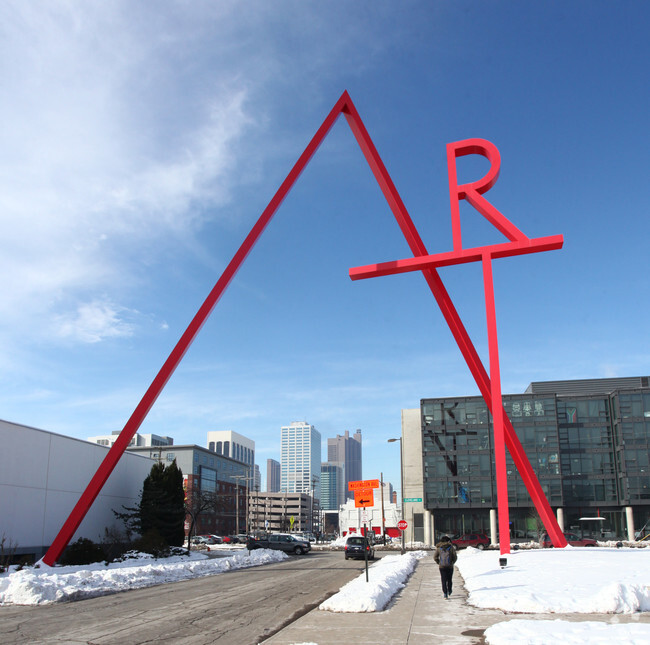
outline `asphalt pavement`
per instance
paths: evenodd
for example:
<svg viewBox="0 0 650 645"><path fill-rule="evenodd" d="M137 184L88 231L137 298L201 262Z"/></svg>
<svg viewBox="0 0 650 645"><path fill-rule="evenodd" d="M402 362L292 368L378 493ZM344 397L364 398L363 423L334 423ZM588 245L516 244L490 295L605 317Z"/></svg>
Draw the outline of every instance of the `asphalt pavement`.
<svg viewBox="0 0 650 645"><path fill-rule="evenodd" d="M447 600L443 597L438 569L432 556L420 560L415 571L405 586L384 611L371 613L337 613L314 609L263 642L265 645L377 645L421 645L425 644L465 645L486 643L483 636L486 629L494 623L520 618L547 620L591 621L596 620L613 623L632 622L650 622L650 615L637 613L633 615L608 614L508 614L502 611L475 608L468 604L462 578L456 568L454 574L452 596Z"/></svg>

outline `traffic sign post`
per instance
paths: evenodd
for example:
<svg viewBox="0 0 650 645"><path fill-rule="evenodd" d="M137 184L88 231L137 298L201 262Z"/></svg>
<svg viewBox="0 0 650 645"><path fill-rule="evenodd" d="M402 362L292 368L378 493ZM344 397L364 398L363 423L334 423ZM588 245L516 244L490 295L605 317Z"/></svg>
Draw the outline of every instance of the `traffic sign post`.
<svg viewBox="0 0 650 645"><path fill-rule="evenodd" d="M369 544L367 527L365 521L363 525L364 529L364 550L365 566L366 582L369 583L368 564L368 550Z"/></svg>
<svg viewBox="0 0 650 645"><path fill-rule="evenodd" d="M405 536L404 532L408 527L408 523L406 520L402 519L402 520L398 521L397 526L398 528L401 532L402 544L402 549L401 547L402 556L405 552Z"/></svg>

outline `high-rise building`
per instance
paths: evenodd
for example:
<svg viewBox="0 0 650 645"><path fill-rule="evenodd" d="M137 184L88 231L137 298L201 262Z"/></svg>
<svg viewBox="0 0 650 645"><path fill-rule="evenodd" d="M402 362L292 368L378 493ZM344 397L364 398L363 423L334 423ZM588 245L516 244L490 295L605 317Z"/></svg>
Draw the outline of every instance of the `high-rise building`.
<svg viewBox="0 0 650 645"><path fill-rule="evenodd" d="M328 438L327 442L328 456L328 462L333 463L339 463L343 464L344 472L344 486L345 498L350 499L354 497L353 492L348 490L348 485L350 481L355 481L362 480L362 441L361 430L358 428L354 435L350 438L350 433L346 430L344 436L338 435L334 438Z"/></svg>
<svg viewBox="0 0 650 645"><path fill-rule="evenodd" d="M261 474L259 466L256 463L254 466L253 477L252 484L249 490L259 492L261 489Z"/></svg>
<svg viewBox="0 0 650 645"><path fill-rule="evenodd" d="M281 492L302 492L312 494L315 499L320 499L321 443L321 435L313 426L305 422L295 422L281 428Z"/></svg>
<svg viewBox="0 0 650 645"><path fill-rule="evenodd" d="M281 485L281 472L280 463L273 459L267 459L267 466L266 471L267 475L266 488L266 492L279 492Z"/></svg>
<svg viewBox="0 0 650 645"><path fill-rule="evenodd" d="M343 468L342 464L334 462L323 462L321 465L321 508L325 511L338 511L340 506L345 503L345 489Z"/></svg>
<svg viewBox="0 0 650 645"><path fill-rule="evenodd" d="M244 436L232 431L209 431L207 435L208 449L217 454L239 461L247 465L251 470L251 476L255 461L255 442Z"/></svg>

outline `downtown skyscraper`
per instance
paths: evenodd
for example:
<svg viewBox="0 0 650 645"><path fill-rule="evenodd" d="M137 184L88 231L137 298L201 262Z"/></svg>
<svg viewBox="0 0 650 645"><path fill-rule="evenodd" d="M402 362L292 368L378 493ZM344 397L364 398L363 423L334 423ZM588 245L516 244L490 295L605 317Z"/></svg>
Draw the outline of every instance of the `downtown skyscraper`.
<svg viewBox="0 0 650 645"><path fill-rule="evenodd" d="M321 456L321 435L313 426L305 422L295 422L281 428L281 492L297 492L313 494L314 498L320 500Z"/></svg>
<svg viewBox="0 0 650 645"><path fill-rule="evenodd" d="M362 439L361 430L357 429L353 436L346 430L344 436L338 435L334 438L328 438L327 443L328 456L327 461L334 464L339 464L343 469L344 490L342 492L342 498L338 503L343 503L345 499L350 499L354 497L353 493L348 490L348 485L350 481L355 481L362 480Z"/></svg>
<svg viewBox="0 0 650 645"><path fill-rule="evenodd" d="M273 459L267 459L267 477L266 492L279 492L281 487L281 470L280 463Z"/></svg>

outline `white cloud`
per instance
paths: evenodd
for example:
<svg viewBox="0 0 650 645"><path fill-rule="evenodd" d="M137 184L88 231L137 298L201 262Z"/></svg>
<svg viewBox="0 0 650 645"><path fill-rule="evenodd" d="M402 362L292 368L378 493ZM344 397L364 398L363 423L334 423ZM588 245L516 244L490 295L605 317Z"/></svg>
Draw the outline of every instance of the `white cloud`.
<svg viewBox="0 0 650 645"><path fill-rule="evenodd" d="M142 298L131 290L140 286L132 265L146 255L158 260L179 237L193 249L193 255L206 260L203 249L192 241L207 217L233 217L225 211L235 187L264 175L262 168L284 153L288 137L305 135L295 124L282 132L261 132L274 111L321 100L322 82L338 59L354 76L386 43L374 37L381 20L370 16L363 8L323 12L293 3L240 2L194 3L167 1L151 5L126 2L97 3L8 0L0 6L0 81L5 99L0 105L0 274L13 277L0 291L0 333L7 338L20 329L21 339L44 341L41 321L52 318L78 320L76 306L108 293L112 301L129 307L129 294L141 306ZM247 147L246 134L255 131L255 146ZM327 99L329 105L343 88Z"/></svg>
<svg viewBox="0 0 650 645"><path fill-rule="evenodd" d="M86 343L95 343L109 338L126 337L133 335L133 324L126 322L123 316L124 312L120 312L112 303L105 301L94 301L90 303L80 305L73 314L57 317L54 322L55 331L62 338L77 340Z"/></svg>
<svg viewBox="0 0 650 645"><path fill-rule="evenodd" d="M110 290L114 299L122 300L124 288L132 284L127 270L145 242L194 233L206 209L222 206L228 201L237 159L231 147L252 123L246 112L247 91L236 70L217 71L209 78L187 78L189 62L180 60L179 46L192 40L181 24L175 33L168 24L148 20L118 4L8 2L0 8L0 79L6 99L0 106L0 232L0 273L11 278L0 292L0 324L6 329L34 330L53 313L70 322L63 326L71 338L99 340L115 334L123 336L125 328L114 320L101 331L77 334L71 331L87 325L83 314L69 309L71 302L88 299L87 310L97 312L95 293Z"/></svg>

